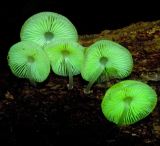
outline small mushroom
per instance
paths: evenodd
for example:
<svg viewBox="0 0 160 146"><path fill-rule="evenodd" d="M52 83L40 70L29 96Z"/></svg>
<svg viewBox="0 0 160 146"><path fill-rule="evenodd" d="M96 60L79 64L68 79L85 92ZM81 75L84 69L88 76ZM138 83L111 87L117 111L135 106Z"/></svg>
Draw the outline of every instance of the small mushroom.
<svg viewBox="0 0 160 146"><path fill-rule="evenodd" d="M20 78L28 78L31 84L35 86L36 84L36 82L42 82L48 77L50 70L50 62L48 57L46 53L41 46L40 46L34 42L27 41L23 41L15 44L11 47L8 53L8 64L11 70L14 75Z"/></svg>
<svg viewBox="0 0 160 146"><path fill-rule="evenodd" d="M127 49L120 45L112 41L108 40L100 40L88 47L86 51L85 50L84 60L81 71L82 78L88 81L90 81L85 90L83 91L87 94L90 93L90 89L94 82L100 80L100 77L105 76L107 81L109 81L109 79L116 78L122 79L122 78L126 77L131 73L133 66L133 61L132 57L130 53Z"/></svg>
<svg viewBox="0 0 160 146"><path fill-rule="evenodd" d="M54 73L61 76L69 76L69 80L68 89L72 89L73 85L73 75L77 75L80 74L82 62L83 62L84 50L84 49L81 45L74 41L67 39L60 39L55 41L54 41L46 45L44 48L47 53L49 57L51 62L51 66Z"/></svg>
<svg viewBox="0 0 160 146"><path fill-rule="evenodd" d="M24 40L33 41L44 47L44 46L50 42L60 38L68 38L73 40L76 41L78 40L78 36L77 31L73 24L65 17L59 14L52 12L41 12L32 16L26 20L21 29L20 36L21 40L24 41Z"/></svg>
<svg viewBox="0 0 160 146"><path fill-rule="evenodd" d="M119 128L120 127L126 125L133 124L149 115L153 110L155 108L157 101L157 96L155 91L148 85L144 83L137 81L131 80L128 80L117 83L110 88L107 91L102 101L101 106L102 111L105 117L110 121L117 124Z"/></svg>

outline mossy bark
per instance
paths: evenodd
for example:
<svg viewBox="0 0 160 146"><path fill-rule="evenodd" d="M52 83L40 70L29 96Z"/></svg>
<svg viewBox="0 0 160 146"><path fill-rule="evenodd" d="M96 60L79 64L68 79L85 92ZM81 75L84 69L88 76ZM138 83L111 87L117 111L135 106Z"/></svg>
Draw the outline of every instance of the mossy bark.
<svg viewBox="0 0 160 146"><path fill-rule="evenodd" d="M59 76L51 72L48 78L42 83L38 83L35 87L30 85L28 80L19 78L13 75L9 69L0 73L0 125L1 131L0 136L2 140L10 145L17 143L29 145L36 142L38 144L42 145L65 144L69 144L73 143L81 145L85 143L92 144L98 143L102 145L107 144L118 145L116 144L126 145L130 145L131 141L136 145L143 145L148 142L152 145L160 144L160 101L159 97L160 93L160 75L159 71L160 67L159 63L160 59L160 20L153 22L139 22L118 30L107 30L103 31L99 34L87 35L79 36L79 43L86 47L99 40L106 39L112 40L127 48L132 54L134 62L134 67L132 72L129 77L128 77L123 80L131 79L146 82L155 90L158 96L158 100L157 105L152 113L147 117L132 125L126 127L122 127L121 132L114 123L108 121L104 116L101 110L101 101L109 87L120 81L116 79L111 80L102 84L94 84L91 89L89 94L84 94L84 90L88 82L82 79L81 75L74 76L73 83L74 88L72 90L68 90L67 86L68 82L68 77Z"/></svg>
<svg viewBox="0 0 160 146"><path fill-rule="evenodd" d="M79 38L78 42L82 45L86 47L90 46L90 45L99 40L106 39L114 41L120 44L128 49L132 55L134 61L134 65L132 73L132 75L136 74L136 78L137 77L144 80L144 81L153 80L160 80L160 51L160 20L152 22L139 22L117 30L105 30L98 34L87 35L79 36Z"/></svg>

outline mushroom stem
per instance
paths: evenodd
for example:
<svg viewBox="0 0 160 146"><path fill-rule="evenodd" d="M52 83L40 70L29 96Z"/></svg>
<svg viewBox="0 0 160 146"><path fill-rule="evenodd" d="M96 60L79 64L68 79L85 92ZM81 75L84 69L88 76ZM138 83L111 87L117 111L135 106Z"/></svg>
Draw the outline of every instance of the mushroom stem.
<svg viewBox="0 0 160 146"><path fill-rule="evenodd" d="M93 78L92 78L84 91L85 94L89 94L90 93L90 89L93 84L97 79L100 75L104 69L106 65L107 61L107 58L105 57L101 57L99 61L100 61L101 67L100 68ZM107 74L107 78L108 80L108 76Z"/></svg>
<svg viewBox="0 0 160 146"><path fill-rule="evenodd" d="M34 61L34 58L30 56L28 58L27 68L28 72L28 76L30 83L34 86L36 86L36 82L35 81L32 77L31 70L31 66Z"/></svg>
<svg viewBox="0 0 160 146"><path fill-rule="evenodd" d="M65 60L69 73L69 84L67 86L69 90L73 88L73 76L70 63L67 56L66 58L65 56Z"/></svg>
<svg viewBox="0 0 160 146"><path fill-rule="evenodd" d="M121 127L123 125L124 121L124 119L130 107L130 106L132 99L131 97L127 97L123 100L125 104L125 106L123 112L118 123L118 127Z"/></svg>
<svg viewBox="0 0 160 146"><path fill-rule="evenodd" d="M34 86L36 86L36 83L32 77L31 70L31 63L27 63L28 72L28 76L30 83Z"/></svg>
<svg viewBox="0 0 160 146"><path fill-rule="evenodd" d="M105 66L103 65L101 65L100 69L98 71L93 78L92 78L84 91L85 94L89 94L90 93L90 89L93 84L97 79L100 75L104 69Z"/></svg>

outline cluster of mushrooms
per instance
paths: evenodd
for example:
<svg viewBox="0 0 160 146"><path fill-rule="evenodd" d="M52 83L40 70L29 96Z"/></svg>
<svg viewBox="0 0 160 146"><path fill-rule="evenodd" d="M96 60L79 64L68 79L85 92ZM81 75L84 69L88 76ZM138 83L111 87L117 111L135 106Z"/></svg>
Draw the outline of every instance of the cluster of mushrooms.
<svg viewBox="0 0 160 146"><path fill-rule="evenodd" d="M61 76L69 76L69 84L67 85L68 89L73 89L73 76L81 73L82 78L87 81L89 81L89 83L84 91L85 95L90 93L90 89L94 82L103 82L104 80L108 81L111 79L116 78L121 79L127 77L131 73L133 66L133 61L132 56L128 50L119 44L109 40L100 40L86 48L78 44L78 36L77 31L73 24L65 17L59 14L52 12L42 12L32 16L26 20L21 29L20 35L21 41L13 45L8 52L8 64L13 74L20 78L25 78L29 79L30 83L35 86L37 82L43 82L49 75L51 66L54 73ZM120 127L126 125L133 124L151 113L155 107L157 102L157 96L155 91L148 85L138 81L131 80L128 80L117 83L108 89L102 101L101 106L104 116L110 121L116 123Z"/></svg>

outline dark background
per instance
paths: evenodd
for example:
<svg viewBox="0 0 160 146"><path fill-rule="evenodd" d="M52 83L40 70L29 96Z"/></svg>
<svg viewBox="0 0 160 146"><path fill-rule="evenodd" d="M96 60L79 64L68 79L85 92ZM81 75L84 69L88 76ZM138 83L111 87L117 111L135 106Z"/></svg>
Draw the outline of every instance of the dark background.
<svg viewBox="0 0 160 146"><path fill-rule="evenodd" d="M155 21L160 19L160 11L159 4L152 1L146 2L138 1L142 3L137 3L134 1L129 1L124 3L121 1L115 2L117 1L111 1L107 0L103 1L98 0L94 2L89 0L90 1L81 1L73 0L75 1L63 0L49 0L51 1L46 0L40 1L42 0L11 0L9 1L5 0L1 1L0 8L1 15L0 16L0 24L1 39L0 44L1 42L0 53L0 72L6 70L10 72L7 61L7 55L9 50L12 45L20 41L20 33L21 27L26 20L31 16L37 13L44 11L50 11L58 13L66 17L73 23L77 30L79 35L97 34L104 30L113 30L122 28L136 22L142 21L146 22L147 21ZM130 143L131 146L134 142L138 143L131 135L129 139L128 138L122 139L121 135L118 136L117 146L122 144L118 141ZM11 134L4 135L5 139L3 140L9 139L13 139L10 141L16 141L12 137L8 137L12 134L12 130L9 126L5 127L7 132L11 130ZM22 139L26 139L28 143L34 141L32 132L28 139L28 134ZM104 130L109 136L112 132L111 137L115 137L112 135L118 135L116 132L112 131L108 131L107 125ZM13 137L21 137L22 129L17 129L19 135L13 135ZM46 137L43 133L39 133L42 134L39 138L51 139L52 135L48 138L46 133ZM100 126L95 125L95 129L100 129L104 126L99 124ZM91 100L88 98L84 99L79 103L84 103L83 100ZM96 139L106 139L106 137L99 137ZM11 125L12 123L9 120L7 124ZM19 89L15 92L19 95ZM24 129L24 131L30 131L30 129ZM24 107L26 110L31 107ZM77 102L82 100L77 98ZM8 81L4 79L4 83ZM20 86L18 81L17 86ZM42 119L39 119L41 123ZM66 139L68 138L66 133ZM78 141L82 143L84 141ZM59 142L60 137L57 141ZM26 102L25 104L29 106ZM25 133L22 134L25 136ZM30 101L30 97L28 100ZM24 101L22 100L20 103ZM59 108L57 104L57 108ZM113 124L108 122L109 124ZM94 136L90 138L94 138ZM130 142L130 138L132 141ZM38 95L35 96L39 97Z"/></svg>
<svg viewBox="0 0 160 146"><path fill-rule="evenodd" d="M74 25L77 29L79 35L93 34L97 34L106 29L111 30L122 28L133 23L141 21L155 21L160 19L159 5L151 1L148 3L137 3L133 1L124 2L120 1L116 2L117 1L106 1L108 0L102 1L101 0L95 1L79 1L73 0L75 1L69 0L42 0L44 1L38 0L33 1L27 0L20 1L16 0L12 0L8 1L1 1L0 9L1 15L1 23L0 27L1 33L1 42L0 57L3 62L1 68L5 68L7 64L6 63L6 58L9 48L14 44L21 40L19 36L21 27L26 20L31 16L39 12L46 11L50 11L58 13L68 18Z"/></svg>
<svg viewBox="0 0 160 146"><path fill-rule="evenodd" d="M102 1L101 0L95 1L83 1L69 0L71 1L65 0L42 0L44 1L38 0L33 1L27 0L20 1L16 0L12 0L8 1L1 1L0 9L1 15L1 23L0 27L1 33L1 42L0 57L3 62L1 68L6 68L7 64L6 63L6 58L9 48L14 44L20 41L20 31L21 27L26 20L31 16L39 12L46 11L50 11L58 13L66 17L73 23L77 30L79 35L93 34L97 34L106 29L111 30L122 28L133 23L141 21L154 21L159 20L160 16L159 8L158 4L151 1L148 3L137 3L133 1L124 2L120 1L116 2L117 1L106 1L108 0Z"/></svg>

